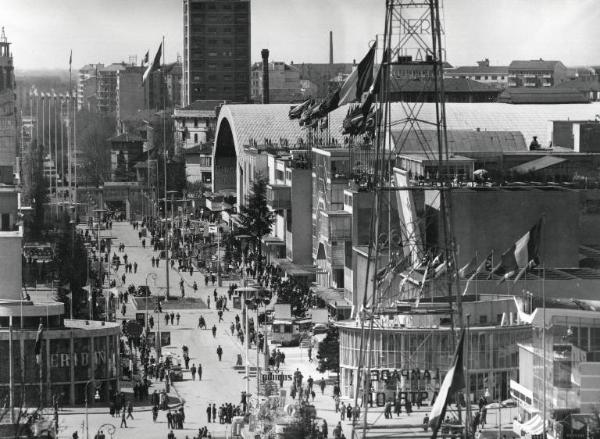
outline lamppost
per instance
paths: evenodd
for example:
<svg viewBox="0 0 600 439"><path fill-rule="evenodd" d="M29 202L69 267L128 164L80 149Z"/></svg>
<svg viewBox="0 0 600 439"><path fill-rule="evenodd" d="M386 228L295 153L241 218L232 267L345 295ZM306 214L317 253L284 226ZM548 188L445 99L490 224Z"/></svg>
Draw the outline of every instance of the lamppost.
<svg viewBox="0 0 600 439"><path fill-rule="evenodd" d="M151 276L156 286L157 274L153 272L149 272L146 276L145 282L146 286L145 297L145 324L146 328L148 328L148 298L149 294L148 283L148 277Z"/></svg>
<svg viewBox="0 0 600 439"><path fill-rule="evenodd" d="M92 380L88 380L85 385L85 411L86 435L86 439L89 439L89 429L88 408L88 385L94 381Z"/></svg>

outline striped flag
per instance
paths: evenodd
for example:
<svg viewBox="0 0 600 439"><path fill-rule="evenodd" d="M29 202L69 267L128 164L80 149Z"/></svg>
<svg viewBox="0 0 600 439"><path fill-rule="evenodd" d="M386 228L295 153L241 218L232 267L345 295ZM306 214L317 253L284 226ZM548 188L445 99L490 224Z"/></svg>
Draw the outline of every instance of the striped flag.
<svg viewBox="0 0 600 439"><path fill-rule="evenodd" d="M161 42L153 60L153 61L147 68L143 75L142 82L142 84L146 84L145 83L151 73L159 69L160 69L160 64L162 53L162 42Z"/></svg>
<svg viewBox="0 0 600 439"><path fill-rule="evenodd" d="M460 278L464 279L468 277L466 276L474 271L472 270L476 270L477 266L477 259L475 255L466 265L461 268L460 268L458 273Z"/></svg>
<svg viewBox="0 0 600 439"><path fill-rule="evenodd" d="M432 434L431 439L436 439L438 431L445 416L447 404L452 396L465 387L465 380L463 364L463 349L465 329L461 331L460 339L455 352L452 364L445 376L436 399L429 415L429 425L432 429Z"/></svg>
<svg viewBox="0 0 600 439"><path fill-rule="evenodd" d="M539 255L541 236L542 218L540 218L533 227L518 240L508 249L502 254L500 263L494 268L493 273L502 277L499 283L502 283L516 273L519 272L518 278L520 278L527 268L533 266L538 265L540 261Z"/></svg>
<svg viewBox="0 0 600 439"><path fill-rule="evenodd" d="M41 365L42 359L41 351L41 347L43 335L43 323L40 322L38 330L36 337L34 350L36 358L37 365Z"/></svg>

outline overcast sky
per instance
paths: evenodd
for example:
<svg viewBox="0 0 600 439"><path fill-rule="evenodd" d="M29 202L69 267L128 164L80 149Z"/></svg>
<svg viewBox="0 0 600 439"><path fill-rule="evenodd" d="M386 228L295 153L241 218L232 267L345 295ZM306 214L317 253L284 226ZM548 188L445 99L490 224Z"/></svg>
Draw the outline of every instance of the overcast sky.
<svg viewBox="0 0 600 439"><path fill-rule="evenodd" d="M16 69L68 68L69 49L73 49L73 67L77 68L87 63L101 62L105 64L125 60L131 55L141 56L149 49L153 53L165 35L167 61L173 61L182 50L182 0L3 0L0 21L12 46ZM493 64L507 64L513 59L558 59L569 65L600 64L600 6L597 0L446 0L443 12L445 18L447 59L453 65L475 64L476 60L488 57ZM259 61L261 48L270 48L271 60L302 62L328 62L328 31L334 32L334 61L350 62L363 56L369 40L383 31L385 0L252 0L252 60Z"/></svg>

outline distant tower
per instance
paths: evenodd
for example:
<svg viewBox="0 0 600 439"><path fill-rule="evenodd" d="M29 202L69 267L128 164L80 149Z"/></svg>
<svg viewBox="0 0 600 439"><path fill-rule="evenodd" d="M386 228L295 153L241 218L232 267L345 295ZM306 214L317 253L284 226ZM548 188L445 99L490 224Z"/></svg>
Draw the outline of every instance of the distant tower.
<svg viewBox="0 0 600 439"><path fill-rule="evenodd" d="M2 26L0 37L0 92L5 90L14 88L13 73L13 62L12 57L10 53L10 44L7 40L4 29Z"/></svg>
<svg viewBox="0 0 600 439"><path fill-rule="evenodd" d="M262 49L261 52L263 73L262 82L263 93L262 94L262 104L269 104L269 49Z"/></svg>
<svg viewBox="0 0 600 439"><path fill-rule="evenodd" d="M333 64L333 35L331 30L329 33L329 64Z"/></svg>

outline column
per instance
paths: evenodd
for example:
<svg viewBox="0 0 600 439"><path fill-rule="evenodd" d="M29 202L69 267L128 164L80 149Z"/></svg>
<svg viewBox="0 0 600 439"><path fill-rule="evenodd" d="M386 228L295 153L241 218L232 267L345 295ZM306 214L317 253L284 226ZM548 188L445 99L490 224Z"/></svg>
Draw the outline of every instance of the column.
<svg viewBox="0 0 600 439"><path fill-rule="evenodd" d="M73 337L73 332L71 329L70 334L70 340L69 338L70 346L70 372L69 399L71 404L75 404L75 369L74 365L75 361L74 342Z"/></svg>

